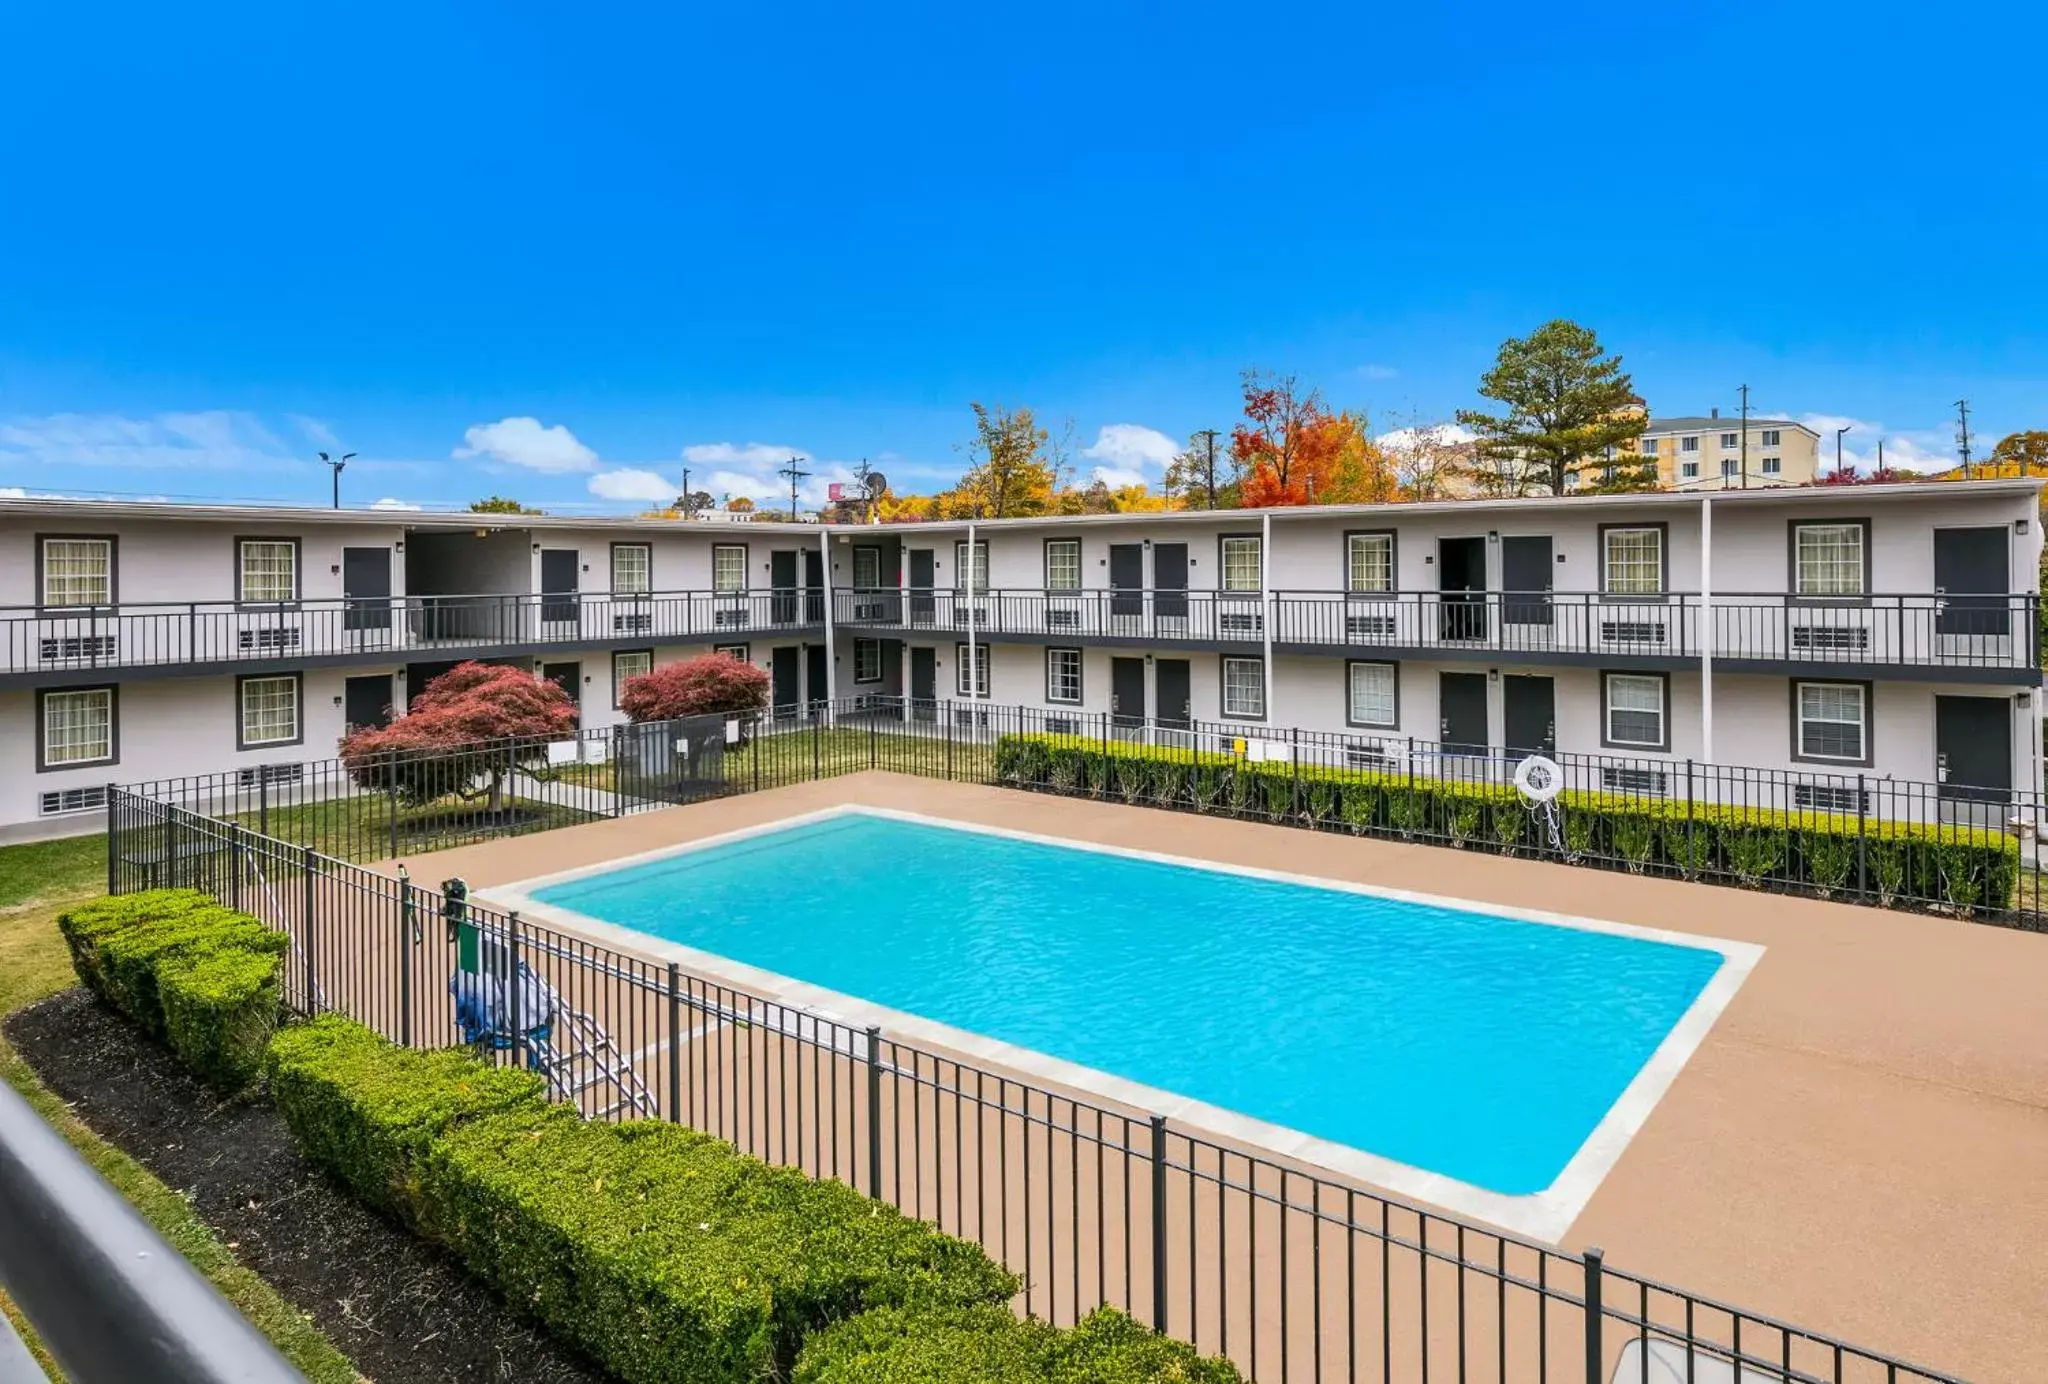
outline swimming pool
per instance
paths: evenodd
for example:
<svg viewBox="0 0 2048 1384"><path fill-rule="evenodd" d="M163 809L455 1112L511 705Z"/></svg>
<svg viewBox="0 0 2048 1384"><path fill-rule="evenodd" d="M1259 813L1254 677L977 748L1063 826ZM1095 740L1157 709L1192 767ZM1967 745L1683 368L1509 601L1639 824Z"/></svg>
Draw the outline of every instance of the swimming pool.
<svg viewBox="0 0 2048 1384"><path fill-rule="evenodd" d="M727 961L794 981L844 1017L865 1022L864 1006L885 1006L899 1036L914 1018L990 1040L1022 1065L1110 1095L1178 1098L1164 1113L1365 1174L1382 1184L1535 1231L1562 1231L1561 1212L1575 1212L1753 964L1758 948L1169 859L863 809L836 811L488 893L570 926L590 919L682 945L693 963Z"/></svg>

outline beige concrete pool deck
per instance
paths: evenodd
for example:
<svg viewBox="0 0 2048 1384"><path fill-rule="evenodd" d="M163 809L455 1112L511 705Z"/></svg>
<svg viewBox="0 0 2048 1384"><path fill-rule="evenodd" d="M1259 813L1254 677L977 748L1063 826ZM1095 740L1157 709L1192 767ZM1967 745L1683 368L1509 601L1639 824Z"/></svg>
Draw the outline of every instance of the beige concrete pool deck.
<svg viewBox="0 0 2048 1384"><path fill-rule="evenodd" d="M846 804L905 810L982 826L1761 945L1763 956L1558 1242L1571 1251L1598 1244L1614 1267L1976 1380L2048 1381L2048 937L1958 921L1514 859L872 772L435 853L411 862L416 877L460 875L479 891Z"/></svg>

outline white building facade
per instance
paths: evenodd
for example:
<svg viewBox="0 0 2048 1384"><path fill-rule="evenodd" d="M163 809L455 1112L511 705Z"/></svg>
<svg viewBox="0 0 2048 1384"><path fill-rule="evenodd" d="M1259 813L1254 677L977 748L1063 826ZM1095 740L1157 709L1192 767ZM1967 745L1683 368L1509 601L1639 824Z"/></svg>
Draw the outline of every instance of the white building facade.
<svg viewBox="0 0 2048 1384"><path fill-rule="evenodd" d="M229 770L254 778L332 756L345 728L402 714L408 693L464 657L514 663L561 683L589 728L618 723L617 686L637 671L718 649L768 670L779 716L855 699L929 715L944 701L1032 707L1052 718L1101 716L1140 735L1214 722L1271 738L1298 731L1340 738L1368 761L1393 741L1493 761L1534 752L1626 758L1632 791L1690 763L1939 783L1961 801L1997 802L2039 790L2038 482L1841 487L848 527L0 500L0 834L91 830L107 785Z"/></svg>

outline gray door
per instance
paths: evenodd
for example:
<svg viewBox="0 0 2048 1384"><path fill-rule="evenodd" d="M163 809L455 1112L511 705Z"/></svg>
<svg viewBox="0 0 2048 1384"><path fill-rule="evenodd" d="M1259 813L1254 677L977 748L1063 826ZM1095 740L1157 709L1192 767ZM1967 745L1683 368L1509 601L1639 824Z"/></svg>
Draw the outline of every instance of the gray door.
<svg viewBox="0 0 2048 1384"><path fill-rule="evenodd" d="M929 549L914 549L909 552L910 619L913 624L930 625L935 617L935 604L933 592L935 577L934 552Z"/></svg>
<svg viewBox="0 0 2048 1384"><path fill-rule="evenodd" d="M1553 584L1553 548L1550 536L1509 536L1501 539L1503 624L1546 627L1552 623L1552 608L1549 593Z"/></svg>
<svg viewBox="0 0 2048 1384"><path fill-rule="evenodd" d="M1941 601L1936 618L1936 634L1952 635L2002 636L2010 634L2007 592L2010 585L2008 529L2002 526L1934 530L1934 582Z"/></svg>
<svg viewBox="0 0 2048 1384"><path fill-rule="evenodd" d="M393 681L390 674L348 677L345 682L345 725L350 729L365 727L381 727L390 723L393 699Z"/></svg>
<svg viewBox="0 0 2048 1384"><path fill-rule="evenodd" d="M1440 673L1440 717L1439 738L1446 753L1457 754L1485 754L1489 748L1487 678L1483 673Z"/></svg>
<svg viewBox="0 0 2048 1384"><path fill-rule="evenodd" d="M827 662L831 652L822 645L810 645L806 647L807 665L807 700L812 703L824 703L828 698L828 671Z"/></svg>
<svg viewBox="0 0 2048 1384"><path fill-rule="evenodd" d="M771 700L777 716L787 716L793 713L799 701L799 651L796 647L785 646L773 649L771 656Z"/></svg>
<svg viewBox="0 0 2048 1384"><path fill-rule="evenodd" d="M1156 718L1159 726L1184 729L1191 725L1191 672L1189 660L1159 658L1154 663L1155 694L1157 703Z"/></svg>
<svg viewBox="0 0 2048 1384"><path fill-rule="evenodd" d="M1184 543L1155 543L1153 550L1154 613L1160 617L1184 617L1188 610L1186 591L1188 584L1188 545Z"/></svg>
<svg viewBox="0 0 2048 1384"><path fill-rule="evenodd" d="M578 550L554 550L544 549L541 554L541 621L546 622L573 622L578 619L577 604L579 560Z"/></svg>
<svg viewBox="0 0 2048 1384"><path fill-rule="evenodd" d="M577 705L580 718L581 670L578 662L543 663L542 674L544 679L554 683Z"/></svg>
<svg viewBox="0 0 2048 1384"><path fill-rule="evenodd" d="M1142 658L1117 657L1112 660L1112 723L1119 727L1138 727L1144 724L1146 714L1145 699L1145 666Z"/></svg>
<svg viewBox="0 0 2048 1384"><path fill-rule="evenodd" d="M1503 680L1505 742L1509 756L1517 759L1533 754L1551 755L1556 750L1554 680L1547 676L1507 675Z"/></svg>
<svg viewBox="0 0 2048 1384"><path fill-rule="evenodd" d="M1439 539L1437 553L1439 600L1439 637L1448 640L1475 640L1485 637L1487 625L1484 598L1486 582L1484 537Z"/></svg>
<svg viewBox="0 0 2048 1384"><path fill-rule="evenodd" d="M808 624L820 624L824 621L823 600L824 577L822 554L812 549L805 549L804 553L805 589L806 593L804 621ZM823 700L821 696L813 700Z"/></svg>
<svg viewBox="0 0 2048 1384"><path fill-rule="evenodd" d="M910 651L910 695L913 718L927 720L934 718L936 704L936 650L930 647L913 647Z"/></svg>
<svg viewBox="0 0 2048 1384"><path fill-rule="evenodd" d="M1111 615L1142 615L1144 579L1142 544L1112 544L1109 550L1109 582L1111 589Z"/></svg>
<svg viewBox="0 0 2048 1384"><path fill-rule="evenodd" d="M1936 740L1939 793L1942 798L1967 801L2003 801L2010 798L2012 779L2012 715L2010 703L2003 697L1936 696Z"/></svg>
<svg viewBox="0 0 2048 1384"><path fill-rule="evenodd" d="M792 550L778 550L770 554L770 584L773 593L771 603L771 618L774 623L785 625L795 623L797 614L798 554Z"/></svg>
<svg viewBox="0 0 2048 1384"><path fill-rule="evenodd" d="M389 548L343 548L344 629L351 630L388 629L391 623L392 553ZM389 700L387 685L385 700Z"/></svg>

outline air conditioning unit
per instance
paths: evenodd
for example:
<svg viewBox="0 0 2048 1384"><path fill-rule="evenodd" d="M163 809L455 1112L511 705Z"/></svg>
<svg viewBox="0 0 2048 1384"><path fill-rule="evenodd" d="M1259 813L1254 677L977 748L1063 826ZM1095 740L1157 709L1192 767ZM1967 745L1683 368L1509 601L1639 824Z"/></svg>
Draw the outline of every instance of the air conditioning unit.
<svg viewBox="0 0 2048 1384"><path fill-rule="evenodd" d="M1050 608L1044 612L1044 623L1047 629L1069 629L1078 628L1080 624L1080 611L1072 609Z"/></svg>
<svg viewBox="0 0 2048 1384"><path fill-rule="evenodd" d="M258 651L280 651L297 649L301 642L301 631L296 627L267 627L238 630L238 649L243 652Z"/></svg>
<svg viewBox="0 0 2048 1384"><path fill-rule="evenodd" d="M955 708L953 712L953 724L958 727L968 729L988 729L990 725L990 713L985 710L973 710L965 708Z"/></svg>
<svg viewBox="0 0 2048 1384"><path fill-rule="evenodd" d="M635 634L651 633L653 625L653 612L636 612L637 613L614 614L612 622L614 633Z"/></svg>
<svg viewBox="0 0 2048 1384"><path fill-rule="evenodd" d="M1258 611L1240 612L1218 612L1217 623L1219 632L1223 634L1249 635L1261 633L1263 626L1263 613Z"/></svg>
<svg viewBox="0 0 2048 1384"><path fill-rule="evenodd" d="M1869 648L1870 632L1867 628L1848 626L1816 626L1796 625L1791 628L1791 643L1793 650L1804 652L1864 652Z"/></svg>
<svg viewBox="0 0 2048 1384"><path fill-rule="evenodd" d="M1601 770L1601 791L1633 796L1666 796L1668 792L1668 773L1658 769L1603 766Z"/></svg>
<svg viewBox="0 0 2048 1384"><path fill-rule="evenodd" d="M1344 747L1345 767L1359 769L1386 769L1393 766L1393 758L1380 740L1347 742Z"/></svg>
<svg viewBox="0 0 2048 1384"><path fill-rule="evenodd" d="M743 608L718 609L714 613L714 627L728 629L748 626L750 612ZM650 615L631 618L651 619Z"/></svg>
<svg viewBox="0 0 2048 1384"><path fill-rule="evenodd" d="M1854 788L1812 784L1794 784L1793 801L1795 808L1833 813L1856 813L1867 811L1868 802L1867 795Z"/></svg>
<svg viewBox="0 0 2048 1384"><path fill-rule="evenodd" d="M1346 636L1348 640L1361 641L1391 639L1396 631L1396 621L1393 615L1347 615L1345 621Z"/></svg>
<svg viewBox="0 0 2048 1384"><path fill-rule="evenodd" d="M50 816L105 808L107 804L107 788L104 784L43 792L39 794L39 815Z"/></svg>
<svg viewBox="0 0 2048 1384"><path fill-rule="evenodd" d="M1667 627L1660 621L1645 621L1603 620L1600 626L1602 641L1606 643L1664 645L1667 638Z"/></svg>
<svg viewBox="0 0 2048 1384"><path fill-rule="evenodd" d="M274 763L237 770L237 786L243 788L257 787L264 784L295 784L303 781L305 774L305 765L301 763Z"/></svg>
<svg viewBox="0 0 2048 1384"><path fill-rule="evenodd" d="M1047 715L1044 722L1046 732L1050 734L1075 735L1080 733L1078 721L1076 717Z"/></svg>
<svg viewBox="0 0 2048 1384"><path fill-rule="evenodd" d="M39 659L45 662L93 660L105 660L115 658L117 650L117 638L113 635L89 635L44 638L39 641Z"/></svg>

